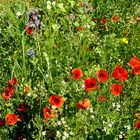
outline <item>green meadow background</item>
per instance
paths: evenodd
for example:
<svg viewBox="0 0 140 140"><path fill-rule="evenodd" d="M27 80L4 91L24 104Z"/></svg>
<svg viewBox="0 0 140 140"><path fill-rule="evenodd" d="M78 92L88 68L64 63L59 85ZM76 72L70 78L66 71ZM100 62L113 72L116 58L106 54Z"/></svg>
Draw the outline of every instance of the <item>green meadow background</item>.
<svg viewBox="0 0 140 140"><path fill-rule="evenodd" d="M73 0L57 0L48 2L45 0L1 0L0 3L0 93L2 94L8 80L13 77L17 77L17 84L15 88L15 93L14 97L6 102L0 95L0 119L4 119L7 113L16 113L16 109L20 103L25 103L31 106L26 115L26 120L24 123L20 122L13 126L7 125L0 128L0 139L13 140L17 139L18 134L22 134L26 140L33 140L64 139L73 140L117 140L121 139L125 140L138 140L140 137L140 131L134 128L136 121L140 119L135 116L136 112L140 113L140 77L131 74L132 68L127 64L134 55L140 57L140 0L91 0L87 1ZM123 83L123 90L118 98L110 93L110 87L112 83L119 83L119 81L114 80L111 75L114 69L117 64L119 64L128 70L129 75L128 80ZM44 117L42 113L44 106L49 106L48 98L53 94L60 95L64 98L65 102L62 108L58 109L59 114L57 118L50 119L43 123ZM98 82L99 90L94 90L88 93L83 90L82 86L86 77L93 77L97 78L97 73L100 69L104 69L108 71L110 78L108 82L103 84ZM26 27L30 21L29 15L36 8L39 19L42 23L42 28L33 28L33 34L27 34ZM77 81L71 78L71 69L80 67L84 75L81 81ZM78 101L88 97L91 102L91 109L79 110L77 108ZM100 103L97 98L103 95L107 97L104 103ZM113 16L119 16L121 21L117 22L111 21ZM33 50L36 55L30 56L28 54L29 49ZM24 91L28 84L31 90L28 94ZM107 23L103 24L100 21L105 18ZM36 103L36 97L39 97L39 103ZM84 7L78 4L83 1ZM79 30L80 25L84 28ZM50 4L55 1L54 5ZM119 111L115 110L120 107Z"/></svg>

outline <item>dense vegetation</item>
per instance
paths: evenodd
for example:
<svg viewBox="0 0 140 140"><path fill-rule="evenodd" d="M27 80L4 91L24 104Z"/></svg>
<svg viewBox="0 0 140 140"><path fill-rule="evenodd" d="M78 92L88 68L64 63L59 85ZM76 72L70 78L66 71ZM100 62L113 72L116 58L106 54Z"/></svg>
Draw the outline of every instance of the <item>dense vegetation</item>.
<svg viewBox="0 0 140 140"><path fill-rule="evenodd" d="M25 139L30 140L45 140L52 139L84 140L117 140L121 139L134 140L140 139L140 62L140 4L139 0L86 0L54 0L50 1L42 0L2 0L0 3L0 94L0 140L21 140Z"/></svg>

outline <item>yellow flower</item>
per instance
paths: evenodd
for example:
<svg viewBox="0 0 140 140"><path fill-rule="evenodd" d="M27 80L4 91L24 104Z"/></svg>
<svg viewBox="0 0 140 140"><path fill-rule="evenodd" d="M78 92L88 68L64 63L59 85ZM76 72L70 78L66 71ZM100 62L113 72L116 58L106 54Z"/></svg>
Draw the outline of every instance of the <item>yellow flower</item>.
<svg viewBox="0 0 140 140"><path fill-rule="evenodd" d="M122 38L122 40L121 40L124 44L128 44L128 39L126 38Z"/></svg>

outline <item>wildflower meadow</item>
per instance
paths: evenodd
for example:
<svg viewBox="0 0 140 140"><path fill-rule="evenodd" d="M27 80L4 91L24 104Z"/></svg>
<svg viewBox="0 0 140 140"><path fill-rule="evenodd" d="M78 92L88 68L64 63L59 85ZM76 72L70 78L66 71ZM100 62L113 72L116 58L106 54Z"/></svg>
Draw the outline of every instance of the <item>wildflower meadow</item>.
<svg viewBox="0 0 140 140"><path fill-rule="evenodd" d="M0 3L0 140L140 140L140 0L1 0Z"/></svg>

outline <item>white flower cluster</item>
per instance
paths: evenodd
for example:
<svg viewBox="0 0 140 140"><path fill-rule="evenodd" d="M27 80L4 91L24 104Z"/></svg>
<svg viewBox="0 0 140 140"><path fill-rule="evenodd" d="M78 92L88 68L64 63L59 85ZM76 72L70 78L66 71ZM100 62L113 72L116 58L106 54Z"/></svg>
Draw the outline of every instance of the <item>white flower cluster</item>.
<svg viewBox="0 0 140 140"><path fill-rule="evenodd" d="M63 125L64 131L63 132L57 131L56 132L56 138L62 138L60 139L64 140L68 139L71 134L72 137L73 133L71 130L71 129L67 124L65 118L61 118L61 120L57 122L57 125Z"/></svg>
<svg viewBox="0 0 140 140"><path fill-rule="evenodd" d="M107 125L111 128L113 124L113 122L112 122Z"/></svg>
<svg viewBox="0 0 140 140"><path fill-rule="evenodd" d="M53 6L57 5L56 4L56 2L54 1L52 2L50 1L45 2L47 3L47 8L49 11L52 7Z"/></svg>
<svg viewBox="0 0 140 140"><path fill-rule="evenodd" d="M121 105L117 105L116 110L116 111L120 111Z"/></svg>
<svg viewBox="0 0 140 140"><path fill-rule="evenodd" d="M16 13L16 17L18 18L23 15L22 14L22 13L20 11Z"/></svg>
<svg viewBox="0 0 140 140"><path fill-rule="evenodd" d="M94 119L95 117L93 113L94 113L93 110L92 106L90 109L89 107L89 110L91 114L91 119Z"/></svg>
<svg viewBox="0 0 140 140"><path fill-rule="evenodd" d="M42 136L44 136L46 135L46 131L42 131L41 135L42 133Z"/></svg>
<svg viewBox="0 0 140 140"><path fill-rule="evenodd" d="M123 131L120 131L119 138L122 139L125 134L124 135Z"/></svg>
<svg viewBox="0 0 140 140"><path fill-rule="evenodd" d="M67 83L63 80L62 82L61 80L61 84L64 85Z"/></svg>
<svg viewBox="0 0 140 140"><path fill-rule="evenodd" d="M112 129L114 122L110 121L112 122L107 122L103 120L103 122L102 122L104 126L103 129L103 131L107 133L107 134L111 133L109 131L111 127Z"/></svg>
<svg viewBox="0 0 140 140"><path fill-rule="evenodd" d="M125 129L130 130L131 128L131 126L129 125L125 125L124 128L127 128Z"/></svg>
<svg viewBox="0 0 140 140"><path fill-rule="evenodd" d="M119 111L120 111L121 107L121 105L120 104L116 105L113 101L112 106L117 108L114 110Z"/></svg>

